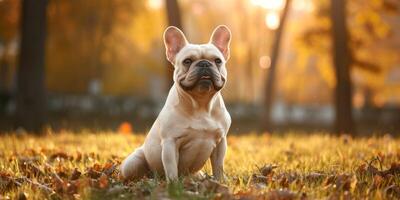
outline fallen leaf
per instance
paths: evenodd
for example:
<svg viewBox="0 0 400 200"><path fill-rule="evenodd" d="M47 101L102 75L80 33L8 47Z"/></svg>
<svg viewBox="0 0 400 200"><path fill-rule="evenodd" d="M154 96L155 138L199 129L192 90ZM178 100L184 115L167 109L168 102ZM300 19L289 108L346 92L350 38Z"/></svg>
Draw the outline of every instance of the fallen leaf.
<svg viewBox="0 0 400 200"><path fill-rule="evenodd" d="M80 152L76 152L75 161L80 162L82 159L82 153Z"/></svg>
<svg viewBox="0 0 400 200"><path fill-rule="evenodd" d="M66 188L66 192L70 195L73 195L78 193L79 187L80 185L78 181L72 181L68 183Z"/></svg>
<svg viewBox="0 0 400 200"><path fill-rule="evenodd" d="M383 175L385 176L390 174L391 175L395 175L400 174L400 163L392 163L390 169L387 170L382 172Z"/></svg>
<svg viewBox="0 0 400 200"><path fill-rule="evenodd" d="M387 187L384 190L385 195L389 197L396 198L398 198L399 200L400 196L400 187L396 185L391 185Z"/></svg>
<svg viewBox="0 0 400 200"><path fill-rule="evenodd" d="M50 194L55 193L52 189L47 186L42 184L35 181L33 181L26 177L21 177L20 179L24 181L25 182L27 182L32 185L32 186L37 188L47 194Z"/></svg>
<svg viewBox="0 0 400 200"><path fill-rule="evenodd" d="M255 183L265 183L265 185L268 181L268 177L261 175L253 174L252 177L252 182Z"/></svg>
<svg viewBox="0 0 400 200"><path fill-rule="evenodd" d="M103 172L107 175L110 176L117 168L119 166L110 162L107 162L103 168Z"/></svg>
<svg viewBox="0 0 400 200"><path fill-rule="evenodd" d="M72 173L70 179L71 180L75 180L79 179L80 175L81 177L81 172L76 168L75 168Z"/></svg>
<svg viewBox="0 0 400 200"><path fill-rule="evenodd" d="M67 160L72 158L72 156L69 156L67 153L63 152L57 152L53 154L49 157L50 162L51 161L53 161L57 159L63 159Z"/></svg>
<svg viewBox="0 0 400 200"><path fill-rule="evenodd" d="M384 178L383 177L379 175L375 175L373 179L373 186L376 188L380 188L382 185L384 181Z"/></svg>
<svg viewBox="0 0 400 200"><path fill-rule="evenodd" d="M30 159L21 159L23 160L19 160L19 167L20 169L26 176L31 177L36 176L34 177L40 176L44 176L45 174L35 163L35 162Z"/></svg>
<svg viewBox="0 0 400 200"><path fill-rule="evenodd" d="M225 185L217 182L217 181L210 179L206 179L202 181L199 186L199 191L202 192L223 193L229 193L229 188Z"/></svg>
<svg viewBox="0 0 400 200"><path fill-rule="evenodd" d="M289 182L288 178L286 176L282 176L280 180L279 178L279 185L284 188L288 188L290 183Z"/></svg>
<svg viewBox="0 0 400 200"><path fill-rule="evenodd" d="M334 188L339 191L349 191L351 188L352 182L353 180L351 175L347 174L341 174L337 175L332 175L328 177L325 181L325 185L330 185Z"/></svg>
<svg viewBox="0 0 400 200"><path fill-rule="evenodd" d="M120 124L118 128L118 132L121 134L125 135L129 135L132 134L133 130L132 125L128 122L124 122Z"/></svg>
<svg viewBox="0 0 400 200"><path fill-rule="evenodd" d="M104 189L108 187L109 183L109 182L108 178L106 174L102 173L99 179L99 187L102 189Z"/></svg>
<svg viewBox="0 0 400 200"><path fill-rule="evenodd" d="M21 186L21 184L13 179L13 177L9 174L5 174L7 173L0 172L0 193L4 193L8 191L16 188L20 186Z"/></svg>
<svg viewBox="0 0 400 200"><path fill-rule="evenodd" d="M102 175L101 172L97 171L92 168L89 168L86 172L86 176L87 176L93 179L97 179Z"/></svg>
<svg viewBox="0 0 400 200"><path fill-rule="evenodd" d="M278 167L277 165L273 165L269 164L271 165L264 165L263 167L259 168L260 173L264 176L267 176L271 174L272 172L273 174L273 170Z"/></svg>
<svg viewBox="0 0 400 200"><path fill-rule="evenodd" d="M338 175L336 178L335 184L336 188L337 189L345 191L349 191L351 187L351 181L352 183L351 176L352 175L345 174L340 174L342 175Z"/></svg>
<svg viewBox="0 0 400 200"><path fill-rule="evenodd" d="M316 172L311 172L311 173L305 176L305 180L307 181L314 182L322 180L326 177L326 175Z"/></svg>
<svg viewBox="0 0 400 200"><path fill-rule="evenodd" d="M285 189L281 190L274 190L268 193L267 195L267 199L270 200L291 200L296 199L297 196L296 193L293 192L289 190Z"/></svg>

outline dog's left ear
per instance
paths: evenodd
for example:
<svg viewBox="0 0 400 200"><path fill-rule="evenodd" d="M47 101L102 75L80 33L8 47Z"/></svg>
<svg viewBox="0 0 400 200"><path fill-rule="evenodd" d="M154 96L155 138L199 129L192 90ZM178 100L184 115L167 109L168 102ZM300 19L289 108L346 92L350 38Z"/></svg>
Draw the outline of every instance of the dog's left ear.
<svg viewBox="0 0 400 200"><path fill-rule="evenodd" d="M226 60L228 60L230 55L230 51L229 47L231 39L231 32L227 26L223 25L219 25L213 32L209 43L210 43L216 46L221 52Z"/></svg>

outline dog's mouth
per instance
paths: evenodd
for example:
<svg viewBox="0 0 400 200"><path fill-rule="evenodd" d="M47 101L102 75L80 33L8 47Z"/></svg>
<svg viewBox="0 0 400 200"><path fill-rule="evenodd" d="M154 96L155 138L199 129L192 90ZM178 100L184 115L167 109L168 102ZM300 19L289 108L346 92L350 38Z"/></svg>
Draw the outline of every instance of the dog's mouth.
<svg viewBox="0 0 400 200"><path fill-rule="evenodd" d="M210 80L211 82L211 76L207 75L204 75L200 77L200 80Z"/></svg>
<svg viewBox="0 0 400 200"><path fill-rule="evenodd" d="M180 81L179 80L179 84L184 90L189 91L193 90L196 88L201 90L202 91L209 91L213 90L218 91L222 89L224 85L225 81L225 79L221 76L222 77L217 77L209 75L200 75L195 78L189 82L184 78Z"/></svg>
<svg viewBox="0 0 400 200"><path fill-rule="evenodd" d="M207 91L210 92L214 91L218 91L222 89L225 83L225 79L220 73L218 70L210 67L198 67L191 71L179 80L180 87L184 89L184 90L189 91L193 90L199 91L202 93Z"/></svg>

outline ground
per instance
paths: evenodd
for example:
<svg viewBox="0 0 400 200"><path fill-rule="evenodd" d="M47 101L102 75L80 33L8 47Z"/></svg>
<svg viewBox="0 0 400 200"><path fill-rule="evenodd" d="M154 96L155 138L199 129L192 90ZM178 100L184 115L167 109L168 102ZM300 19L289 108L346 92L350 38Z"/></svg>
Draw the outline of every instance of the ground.
<svg viewBox="0 0 400 200"><path fill-rule="evenodd" d="M297 133L272 134L258 134L252 133L236 135L232 134L228 137L228 150L225 163L226 181L217 183L209 176L211 169L209 162L204 168L205 177L183 177L175 183L167 184L162 177L148 178L131 182L123 182L119 179L118 163L136 147L140 145L144 138L144 134L121 134L113 132L91 133L84 131L80 133L73 133L65 131L38 137L18 133L0 136L0 199L197 199L348 199L353 198L387 199L400 198L400 140L387 135L377 137L355 138L348 136L332 136L326 133L315 133L311 134Z"/></svg>

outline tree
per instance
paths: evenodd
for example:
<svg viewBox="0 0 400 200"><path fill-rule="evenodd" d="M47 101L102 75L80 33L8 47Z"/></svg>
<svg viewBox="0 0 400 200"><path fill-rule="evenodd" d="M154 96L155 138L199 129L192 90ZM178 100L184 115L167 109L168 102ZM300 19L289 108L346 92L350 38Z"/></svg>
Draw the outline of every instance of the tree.
<svg viewBox="0 0 400 200"><path fill-rule="evenodd" d="M331 10L332 32L332 40L333 44L332 53L335 72L336 83L335 94L335 132L340 133L352 133L354 130L354 126L352 110L352 85L350 75L350 69L351 59L350 52L348 44L348 32L346 22L346 0L331 0Z"/></svg>
<svg viewBox="0 0 400 200"><path fill-rule="evenodd" d="M44 68L45 54L46 16L47 0L23 0L21 14L21 39L20 46L19 65L17 69L17 92L16 101L17 105L16 116L16 124L18 127L22 127L28 131L36 132L40 132L46 120L46 102L45 79L45 66Z"/></svg>
<svg viewBox="0 0 400 200"><path fill-rule="evenodd" d="M272 108L274 93L274 88L276 72L276 68L278 63L279 56L281 44L281 39L284 32L284 29L292 0L286 0L285 6L282 12L281 17L281 22L276 32L272 47L271 60L270 68L269 68L266 81L265 92L264 116L263 125L265 130L270 132L273 128L271 117L272 113Z"/></svg>
<svg viewBox="0 0 400 200"><path fill-rule="evenodd" d="M12 44L16 41L18 30L18 25L19 17L18 12L20 4L19 1L14 1L8 0L0 3L0 45L3 50L0 54L0 112L2 112L5 107L11 96L11 86L12 81L9 75L13 72L14 57L14 53L12 50Z"/></svg>
<svg viewBox="0 0 400 200"><path fill-rule="evenodd" d="M139 90L142 84L140 80L147 78L138 72L143 62L148 61L147 54L147 47L156 33L159 40L159 31L152 30L154 26L146 26L150 24L157 24L153 21L159 18L151 16L145 5L144 0L130 1L88 0L84 1L49 1L48 8L48 22L46 44L47 48L46 59L46 80L48 91L53 93L76 94L87 94L91 81L96 80L101 86L99 91L103 95L128 95L143 93ZM160 26L153 29L161 30Z"/></svg>
<svg viewBox="0 0 400 200"><path fill-rule="evenodd" d="M166 0L166 7L167 11L168 25L171 26L175 26L182 30L181 14L177 0ZM172 86L173 84L173 78L172 80L173 74L173 67L168 61L167 65L168 65L166 74L168 82L168 86Z"/></svg>
<svg viewBox="0 0 400 200"><path fill-rule="evenodd" d="M390 45L395 38L392 32L395 22L388 20L397 13L400 5L398 1L386 0L362 0L346 1L319 0L314 2L316 9L313 13L314 17L309 24L302 36L299 48L319 57L318 68L322 71L329 71L330 63L324 62L333 56L333 78L325 77L327 83L332 86L334 99L335 113L334 131L338 133L348 133L355 130L352 113L352 90L360 92L373 87L372 93L383 93L382 89L385 84L384 79L395 65L393 57L398 57L396 53L396 49ZM351 71L360 78L351 81ZM367 100L375 95L363 95ZM346 22L351 25L351 29L347 29Z"/></svg>

